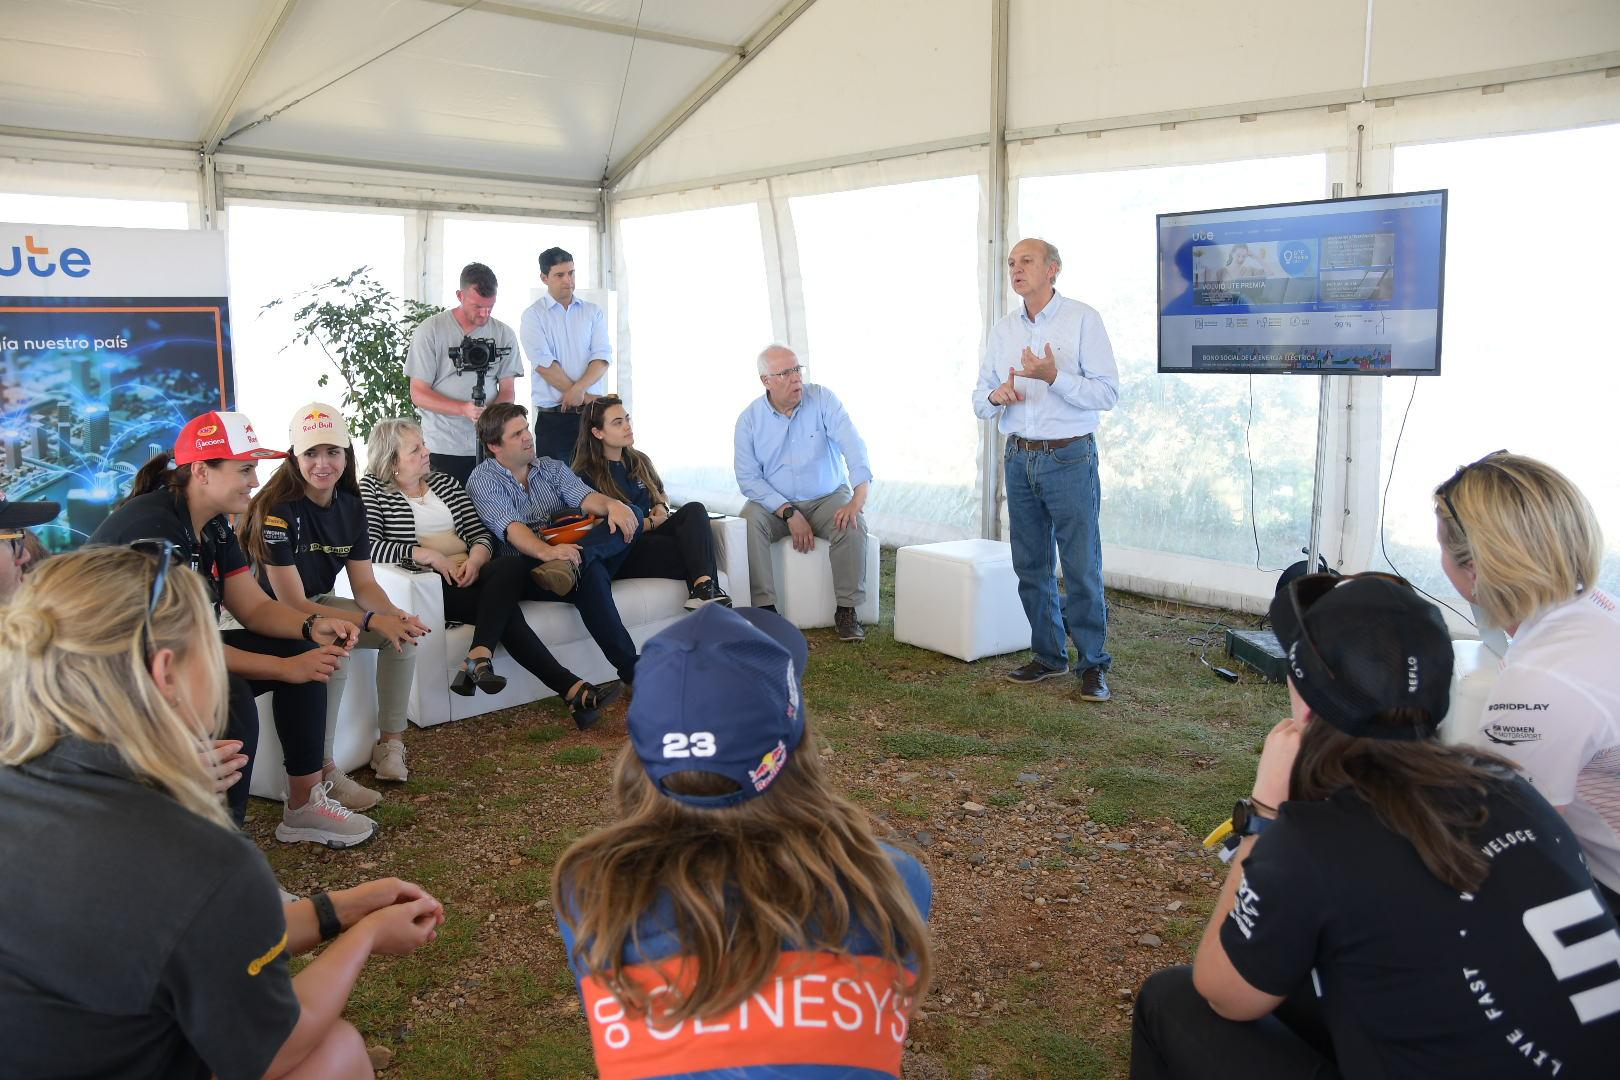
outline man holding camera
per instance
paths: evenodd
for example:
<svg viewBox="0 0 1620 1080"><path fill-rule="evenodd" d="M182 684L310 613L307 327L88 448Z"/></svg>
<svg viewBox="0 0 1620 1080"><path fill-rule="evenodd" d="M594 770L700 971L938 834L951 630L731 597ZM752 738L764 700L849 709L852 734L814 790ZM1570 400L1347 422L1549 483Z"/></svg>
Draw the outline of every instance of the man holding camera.
<svg viewBox="0 0 1620 1080"><path fill-rule="evenodd" d="M520 322L521 343L532 370L531 398L535 415L536 452L571 467L583 406L606 391L605 374L613 358L602 307L575 297L575 266L572 254L559 247L551 247L539 255L539 268L548 293L525 310Z"/></svg>
<svg viewBox="0 0 1620 1080"><path fill-rule="evenodd" d="M489 266L474 262L462 269L457 294L458 305L422 322L413 334L406 364L412 402L422 411L421 424L433 470L451 475L464 486L478 459L475 423L486 404L514 401L514 379L522 371L516 336L510 327L490 317L497 295L497 280ZM487 387L494 385L494 397L489 397Z"/></svg>

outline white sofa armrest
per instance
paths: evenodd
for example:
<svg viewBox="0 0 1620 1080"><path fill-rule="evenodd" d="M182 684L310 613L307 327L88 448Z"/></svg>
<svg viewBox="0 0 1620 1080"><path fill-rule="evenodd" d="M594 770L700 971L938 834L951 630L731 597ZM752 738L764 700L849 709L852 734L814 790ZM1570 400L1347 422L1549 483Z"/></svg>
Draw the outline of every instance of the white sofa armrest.
<svg viewBox="0 0 1620 1080"><path fill-rule="evenodd" d="M417 641L418 655L408 714L411 720L419 726L431 726L451 719L447 653L448 636L445 631L443 595L440 575L432 572L411 572L396 564L374 564L375 579L395 606L416 615L431 631Z"/></svg>
<svg viewBox="0 0 1620 1080"><path fill-rule="evenodd" d="M713 538L717 569L724 579L722 583L732 598L733 607L748 606L751 602L748 559L746 522L740 517L729 516L709 521Z"/></svg>

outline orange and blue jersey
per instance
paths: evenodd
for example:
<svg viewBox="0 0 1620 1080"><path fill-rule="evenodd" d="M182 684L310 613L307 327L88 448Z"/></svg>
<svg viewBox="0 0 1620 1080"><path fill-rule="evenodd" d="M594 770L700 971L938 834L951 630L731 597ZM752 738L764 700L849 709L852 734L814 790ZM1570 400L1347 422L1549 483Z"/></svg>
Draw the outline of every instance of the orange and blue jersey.
<svg viewBox="0 0 1620 1080"><path fill-rule="evenodd" d="M879 943L863 927L854 928L844 942L845 952L785 949L773 973L740 1004L722 1015L673 1023L659 1018L656 1000L666 986L689 987L696 978L691 959L682 955L669 900L662 897L653 911L643 916L637 928L641 950L626 945L627 972L654 995L651 1015L629 1013L598 979L583 976L573 955L574 939L565 922L559 921L591 1031L597 1068L603 1080L866 1080L898 1076L913 1005L904 989L913 975L882 959ZM924 869L909 855L886 847L925 920L931 908L931 883Z"/></svg>

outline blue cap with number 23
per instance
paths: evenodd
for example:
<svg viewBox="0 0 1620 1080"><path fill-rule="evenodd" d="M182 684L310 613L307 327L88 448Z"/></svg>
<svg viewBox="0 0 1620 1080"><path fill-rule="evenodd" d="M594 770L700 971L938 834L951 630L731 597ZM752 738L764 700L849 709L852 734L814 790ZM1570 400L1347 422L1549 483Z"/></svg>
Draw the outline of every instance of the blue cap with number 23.
<svg viewBox="0 0 1620 1080"><path fill-rule="evenodd" d="M648 640L636 668L634 696L627 715L631 742L650 779L664 795L693 806L711 808L738 804L765 792L787 766L803 735L802 678L808 651L801 632L778 614L757 608L730 608L709 604ZM671 774L689 771L715 772L736 782L738 790L720 795L687 795L669 789L663 781Z"/></svg>

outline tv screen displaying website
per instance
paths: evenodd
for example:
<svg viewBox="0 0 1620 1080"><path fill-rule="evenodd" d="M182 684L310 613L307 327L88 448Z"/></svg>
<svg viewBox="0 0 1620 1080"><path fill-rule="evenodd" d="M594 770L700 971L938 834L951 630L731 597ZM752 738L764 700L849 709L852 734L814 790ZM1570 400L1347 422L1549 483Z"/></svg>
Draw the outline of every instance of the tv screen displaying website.
<svg viewBox="0 0 1620 1080"><path fill-rule="evenodd" d="M1431 191L1158 215L1159 372L1439 375L1447 191Z"/></svg>

